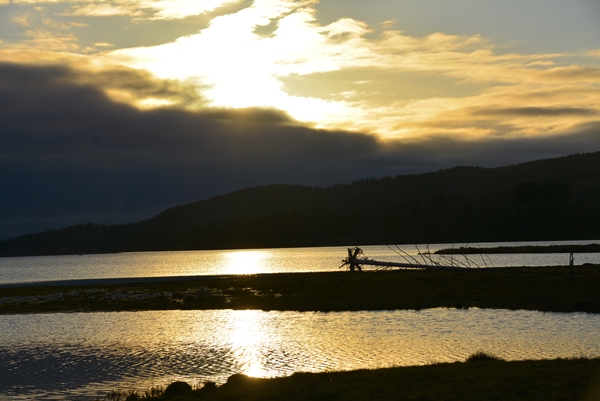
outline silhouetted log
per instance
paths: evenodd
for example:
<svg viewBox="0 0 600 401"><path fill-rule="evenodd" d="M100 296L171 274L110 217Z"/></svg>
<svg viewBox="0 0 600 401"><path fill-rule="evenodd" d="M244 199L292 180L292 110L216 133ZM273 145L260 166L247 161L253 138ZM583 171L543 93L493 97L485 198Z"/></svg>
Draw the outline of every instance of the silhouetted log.
<svg viewBox="0 0 600 401"><path fill-rule="evenodd" d="M352 258L348 260L351 265L366 265L384 267L414 268L425 269L439 268L450 269L458 269L461 267L453 266L434 265L416 264L396 262L379 261L367 259Z"/></svg>

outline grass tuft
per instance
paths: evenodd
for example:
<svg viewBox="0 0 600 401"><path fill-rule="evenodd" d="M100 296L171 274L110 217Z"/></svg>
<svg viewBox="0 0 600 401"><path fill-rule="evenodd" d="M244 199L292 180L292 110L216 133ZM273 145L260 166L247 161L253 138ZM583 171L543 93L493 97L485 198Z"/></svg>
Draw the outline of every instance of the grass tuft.
<svg viewBox="0 0 600 401"><path fill-rule="evenodd" d="M107 393L107 395L102 399L97 399L94 401L148 401L159 400L163 395L165 391L162 387L153 387L149 389L142 392L135 390L113 390Z"/></svg>
<svg viewBox="0 0 600 401"><path fill-rule="evenodd" d="M483 351L478 351L468 357L465 362L470 362L491 361L505 361L504 359L496 356L492 354L487 353Z"/></svg>

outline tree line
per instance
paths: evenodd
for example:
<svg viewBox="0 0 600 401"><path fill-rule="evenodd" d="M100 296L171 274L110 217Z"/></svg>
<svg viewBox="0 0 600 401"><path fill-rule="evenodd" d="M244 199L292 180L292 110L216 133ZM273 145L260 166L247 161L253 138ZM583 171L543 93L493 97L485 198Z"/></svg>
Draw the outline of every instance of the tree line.
<svg viewBox="0 0 600 401"><path fill-rule="evenodd" d="M457 167L430 173L360 180L325 188L284 185L273 185L251 188L169 209L150 219L127 225L102 225L90 223L28 235L0 242L0 255L5 256L119 252L131 251L282 247L367 244L458 243L498 241L590 239L600 237L600 152L544 160L497 168Z"/></svg>

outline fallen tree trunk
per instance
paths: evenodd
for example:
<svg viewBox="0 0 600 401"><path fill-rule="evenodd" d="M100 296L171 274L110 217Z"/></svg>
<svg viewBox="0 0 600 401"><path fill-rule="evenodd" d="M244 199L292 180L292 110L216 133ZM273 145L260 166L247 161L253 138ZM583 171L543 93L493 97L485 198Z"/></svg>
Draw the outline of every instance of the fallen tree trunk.
<svg viewBox="0 0 600 401"><path fill-rule="evenodd" d="M387 267L394 267L412 269L461 269L461 267L455 266L447 266L436 264L424 264L414 263L396 262L378 261L365 258L361 258L357 255L362 255L363 253L362 249L357 247L353 248L348 248L348 258L342 260L343 264L339 267L348 266L350 271L362 271L362 266L366 265L370 266Z"/></svg>

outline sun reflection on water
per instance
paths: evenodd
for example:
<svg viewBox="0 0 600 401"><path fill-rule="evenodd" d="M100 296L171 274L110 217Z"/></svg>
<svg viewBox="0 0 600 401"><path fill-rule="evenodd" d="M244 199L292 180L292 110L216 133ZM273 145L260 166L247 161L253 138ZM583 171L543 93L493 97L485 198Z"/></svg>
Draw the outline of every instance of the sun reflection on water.
<svg viewBox="0 0 600 401"><path fill-rule="evenodd" d="M241 250L239 251L234 251L226 252L223 256L225 260L224 267L224 274L248 274L261 273L266 270L264 266L267 259L271 256L271 252L264 250Z"/></svg>
<svg viewBox="0 0 600 401"><path fill-rule="evenodd" d="M272 377L278 373L265 368L266 362L261 351L268 348L268 344L274 340L273 336L277 334L271 332L267 333L266 328L268 324L266 325L264 312L256 310L246 310L236 312L236 319L232 321L231 328L229 333L229 341L234 352L242 369L241 373L254 377Z"/></svg>
<svg viewBox="0 0 600 401"><path fill-rule="evenodd" d="M20 386L23 400L73 399L65 391L65 383L80 394L96 396L99 389L124 388L148 388L155 385L166 385L175 380L225 383L232 374L241 373L255 377L289 376L295 372L319 372L337 370L369 369L396 365L403 366L462 361L475 352L482 350L508 360L567 358L580 356L593 357L600 355L600 317L593 314L471 309L439 309L357 312L310 312L239 310L187 310L104 313L67 313L0 316L0 400L9 395L8 389Z"/></svg>

